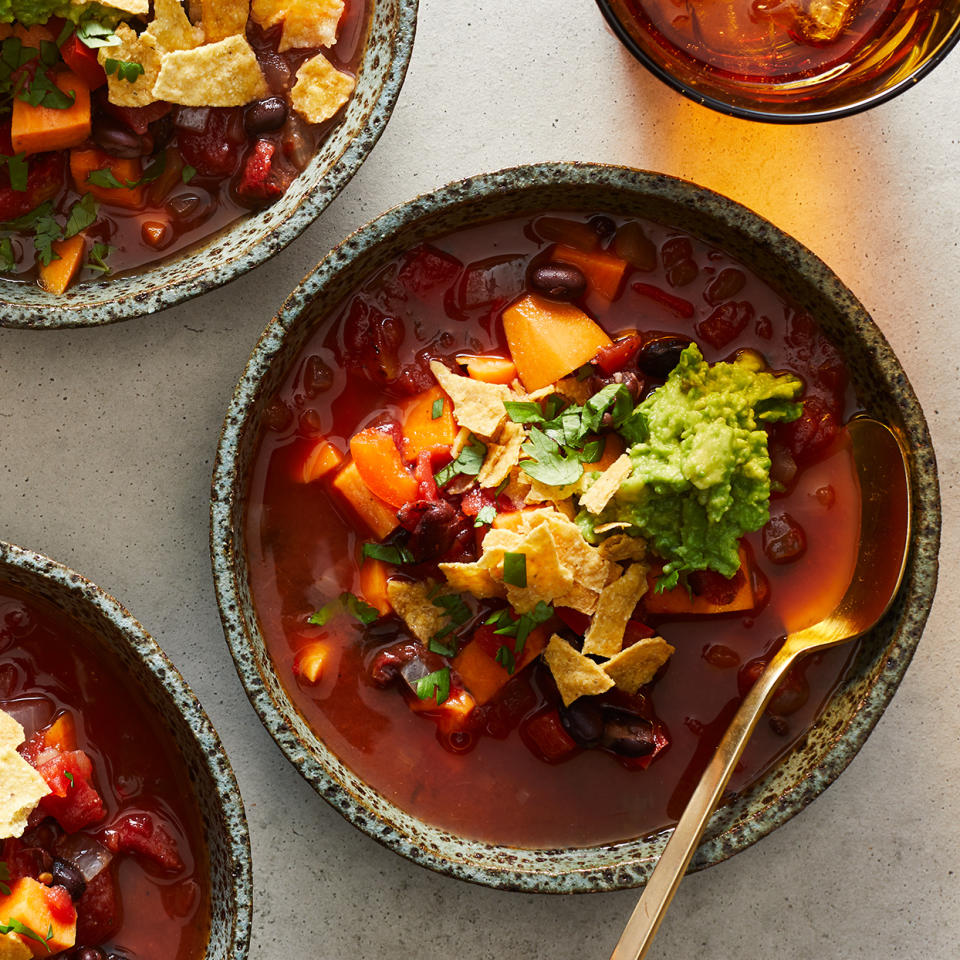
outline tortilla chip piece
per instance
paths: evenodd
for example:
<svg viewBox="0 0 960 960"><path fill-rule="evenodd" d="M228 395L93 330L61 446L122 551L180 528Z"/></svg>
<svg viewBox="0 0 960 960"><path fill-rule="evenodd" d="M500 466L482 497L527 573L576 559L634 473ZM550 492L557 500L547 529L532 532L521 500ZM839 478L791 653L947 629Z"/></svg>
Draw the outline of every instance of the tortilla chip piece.
<svg viewBox="0 0 960 960"><path fill-rule="evenodd" d="M105 5L112 9L119 10L135 16L146 16L149 11L149 0L108 0L100 0Z"/></svg>
<svg viewBox="0 0 960 960"><path fill-rule="evenodd" d="M21 757L16 748L24 739L24 732L21 726L15 719L0 710L0 840L21 836L26 828L28 818L42 798L50 792L46 782L34 768Z"/></svg>
<svg viewBox="0 0 960 960"><path fill-rule="evenodd" d="M577 651L555 633L550 639L544 655L544 659L552 673L565 707L569 705L581 696L601 694L612 687L614 682L595 662Z"/></svg>
<svg viewBox="0 0 960 960"><path fill-rule="evenodd" d="M550 604L559 603L575 585L572 573L561 561L556 544L548 527L542 524L523 537L513 552L522 553L526 556L526 586L520 587L505 583L508 602L519 613L531 612L540 601ZM503 577L501 566L499 578Z"/></svg>
<svg viewBox="0 0 960 960"><path fill-rule="evenodd" d="M133 107L145 106L156 101L153 88L160 71L161 61L155 38L147 32L139 36L126 22L117 26L115 34L122 41L119 45L98 48L98 61L104 68L107 59L123 60L139 63L145 71L132 82L120 78L117 71L107 76L109 102L118 106Z"/></svg>
<svg viewBox="0 0 960 960"><path fill-rule="evenodd" d="M559 503L580 492L581 488L581 478L570 484L558 486L543 483L522 471L521 477L531 486L526 496L526 503Z"/></svg>
<svg viewBox="0 0 960 960"><path fill-rule="evenodd" d="M329 47L336 43L338 27L344 11L344 0L289 0L288 9L285 18L279 48L280 53L289 49L311 47Z"/></svg>
<svg viewBox="0 0 960 960"><path fill-rule="evenodd" d="M204 42L204 33L202 29L191 24L179 0L154 0L154 16L146 31L156 43L157 49L162 53L194 49ZM205 105L214 106L219 104L207 103L194 104L187 105Z"/></svg>
<svg viewBox="0 0 960 960"><path fill-rule="evenodd" d="M580 500L580 507L595 515L599 514L611 499L632 470L632 462L627 454L623 454L610 465L590 486Z"/></svg>
<svg viewBox="0 0 960 960"><path fill-rule="evenodd" d="M647 589L646 567L642 564L632 564L622 575L604 588L600 594L595 614L584 636L583 654L594 654L609 658L616 656L621 650L626 626L636 605Z"/></svg>
<svg viewBox="0 0 960 960"><path fill-rule="evenodd" d="M610 562L601 557L597 549L585 541L577 525L561 513L553 512L546 516L543 522L549 526L562 560L572 571L575 581L587 589L599 593L611 578L611 573L615 573Z"/></svg>
<svg viewBox="0 0 960 960"><path fill-rule="evenodd" d="M387 581L387 594L394 611L403 619L411 633L425 645L429 643L430 639L447 624L448 617L446 610L433 602L437 597L452 592L447 589L437 589L434 581L416 582L391 579Z"/></svg>
<svg viewBox="0 0 960 960"><path fill-rule="evenodd" d="M645 558L647 551L647 544L643 538L631 536L627 534L620 533L612 535L601 541L598 548L600 555L606 559L614 561L635 560L641 560Z"/></svg>
<svg viewBox="0 0 960 960"><path fill-rule="evenodd" d="M14 749L24 741L25 735L22 726L11 716L0 709L0 750L8 748Z"/></svg>
<svg viewBox="0 0 960 960"><path fill-rule="evenodd" d="M250 8L249 0L200 0L200 19L206 43L215 42L232 36L245 34Z"/></svg>
<svg viewBox="0 0 960 960"><path fill-rule="evenodd" d="M515 396L507 386L487 383L452 373L442 362L434 360L430 364L431 371L444 391L448 394L454 406L453 417L459 425L484 438L494 437L507 416L504 404Z"/></svg>
<svg viewBox="0 0 960 960"><path fill-rule="evenodd" d="M0 935L0 960L32 960L33 954L31 950L16 933L12 931L4 935Z"/></svg>
<svg viewBox="0 0 960 960"><path fill-rule="evenodd" d="M217 107L240 106L268 95L269 89L253 51L245 37L235 36L193 49L176 51L163 54L160 72L153 89L156 98L187 106L206 106Z"/></svg>
<svg viewBox="0 0 960 960"><path fill-rule="evenodd" d="M477 478L478 484L482 487L496 487L510 475L512 469L518 462L525 435L523 426L507 420L500 431L497 441L488 445L485 459Z"/></svg>
<svg viewBox="0 0 960 960"><path fill-rule="evenodd" d="M503 585L494 579L488 568L482 566L478 563L450 563L439 563L439 568L446 578L448 587L458 593L468 593L480 599L506 596Z"/></svg>
<svg viewBox="0 0 960 960"><path fill-rule="evenodd" d="M253 20L265 30L284 19L292 0L252 0L250 13Z"/></svg>
<svg viewBox="0 0 960 960"><path fill-rule="evenodd" d="M640 687L652 681L657 672L676 650L660 636L643 639L623 650L603 665L603 670L615 683L621 689L634 695Z"/></svg>
<svg viewBox="0 0 960 960"><path fill-rule="evenodd" d="M296 82L290 93L290 101L295 110L311 123L320 123L332 117L349 98L355 86L355 78L336 69L323 55L319 53L303 63L298 70Z"/></svg>

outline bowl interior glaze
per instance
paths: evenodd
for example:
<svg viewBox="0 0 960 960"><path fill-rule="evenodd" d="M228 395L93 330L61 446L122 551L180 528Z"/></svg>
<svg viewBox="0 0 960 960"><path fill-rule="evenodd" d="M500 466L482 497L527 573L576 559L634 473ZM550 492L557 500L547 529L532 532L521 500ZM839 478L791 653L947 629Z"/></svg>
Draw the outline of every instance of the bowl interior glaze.
<svg viewBox="0 0 960 960"><path fill-rule="evenodd" d="M357 171L385 128L406 73L414 40L418 0L372 0L372 11L353 96L340 123L331 130L306 169L274 205L235 222L208 239L160 263L98 282L77 286L56 297L29 283L0 282L0 326L39 328L93 326L153 313L221 286L270 258L302 233L317 218Z"/></svg>
<svg viewBox="0 0 960 960"><path fill-rule="evenodd" d="M249 837L244 810L233 771L216 731L195 695L153 639L118 602L77 573L41 555L0 541L0 584L15 586L32 597L51 604L100 642L102 655L120 668L176 746L191 782L207 849L210 890L210 934L204 960L245 960L249 949L252 917L252 878Z"/></svg>
<svg viewBox="0 0 960 960"><path fill-rule="evenodd" d="M284 692L268 655L251 599L243 546L247 486L265 407L308 337L341 300L392 258L419 242L480 221L565 209L641 216L673 225L733 254L785 296L818 318L825 332L844 352L866 410L901 431L912 457L916 533L903 587L884 621L866 637L844 683L806 739L761 780L714 815L691 869L712 865L745 848L801 810L831 783L856 753L894 693L919 639L935 590L940 517L936 464L924 417L904 373L886 341L855 296L810 251L748 209L694 184L654 173L588 164L548 164L518 168L460 181L390 211L346 239L300 285L266 329L238 385L225 421L213 481L212 516L212 560L224 629L242 681L258 714L285 754L322 796L359 828L410 859L456 877L503 888L543 892L583 892L643 885L665 841L663 835L605 846L543 850L514 849L455 837L402 811L355 777L310 729Z"/></svg>

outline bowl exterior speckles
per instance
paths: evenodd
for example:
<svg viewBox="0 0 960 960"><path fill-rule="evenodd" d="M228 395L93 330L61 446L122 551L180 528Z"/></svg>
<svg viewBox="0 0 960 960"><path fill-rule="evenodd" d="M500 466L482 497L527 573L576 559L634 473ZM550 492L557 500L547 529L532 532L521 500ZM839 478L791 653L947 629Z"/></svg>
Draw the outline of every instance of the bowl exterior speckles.
<svg viewBox="0 0 960 960"><path fill-rule="evenodd" d="M252 916L252 875L249 836L244 810L235 776L217 733L191 689L146 630L119 603L81 575L44 556L0 541L0 584L15 586L29 595L51 604L102 643L102 655L119 666L174 741L192 784L207 848L210 890L210 933L204 960L245 960L249 950Z"/></svg>
<svg viewBox="0 0 960 960"><path fill-rule="evenodd" d="M860 748L895 691L919 640L935 591L940 528L940 505L936 463L924 416L899 362L863 307L833 273L806 248L743 206L691 183L655 173L589 164L547 164L522 167L460 181L389 211L345 240L302 282L264 332L237 387L225 421L214 472L212 498L212 561L224 629L241 679L258 714L285 754L322 796L360 829L413 861L456 877L502 888L542 892L587 892L643 885L665 844L665 835L590 848L516 849L468 840L440 830L404 812L359 780L312 732L289 699L270 661L251 599L243 545L244 507L264 409L305 342L342 299L393 257L420 242L478 222L561 209L645 217L678 227L732 254L797 305L810 311L845 355L866 410L902 433L912 458L915 535L903 587L883 622L864 639L849 675L807 737L763 779L715 813L690 869L710 866L747 847L804 808L836 778Z"/></svg>
<svg viewBox="0 0 960 960"><path fill-rule="evenodd" d="M0 281L0 326L39 328L95 326L156 312L225 284L272 257L304 231L317 218L353 176L379 138L391 114L405 76L414 41L418 0L372 0L372 12L354 93L339 124L331 130L310 163L275 204L234 223L202 243L156 265L98 282L79 285L56 297L33 285Z"/></svg>

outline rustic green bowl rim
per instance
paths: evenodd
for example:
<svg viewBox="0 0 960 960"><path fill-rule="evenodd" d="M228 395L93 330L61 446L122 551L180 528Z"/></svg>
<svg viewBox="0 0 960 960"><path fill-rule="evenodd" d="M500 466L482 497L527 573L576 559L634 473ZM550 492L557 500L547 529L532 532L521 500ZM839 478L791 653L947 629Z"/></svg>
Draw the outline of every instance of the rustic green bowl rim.
<svg viewBox="0 0 960 960"><path fill-rule="evenodd" d="M940 531L940 502L936 463L927 426L915 394L890 347L861 304L828 267L800 243L742 205L692 183L661 174L621 167L577 162L526 165L457 181L388 211L346 238L302 281L264 331L235 390L223 426L213 474L211 509L211 555L218 602L226 638L241 680L255 710L286 756L321 796L359 829L412 861L457 878L504 889L556 893L591 892L639 886L646 882L667 836L585 848L526 850L468 840L438 829L400 810L359 780L314 735L285 692L264 649L243 568L243 456L253 445L258 411L269 396L264 379L276 386L279 366L291 361L283 350L299 330L299 320L316 296L341 297L381 264L376 255L400 236L411 244L466 223L508 215L483 211L513 204L519 215L525 198L550 190L570 197L588 190L592 202L576 208L597 210L592 201L603 195L634 197L675 207L718 231L735 231L747 250L771 251L777 269L835 307L877 384L878 397L893 396L894 418L913 459L914 534L906 580L890 613L869 637L891 634L873 658L869 692L839 729L826 731L827 753L800 781L781 791L766 789L780 765L733 804L716 811L690 869L714 865L755 842L802 810L838 776L859 750L897 688L919 640L935 592Z"/></svg>
<svg viewBox="0 0 960 960"><path fill-rule="evenodd" d="M97 283L83 284L55 297L30 284L0 280L0 327L47 329L98 326L157 312L220 287L271 258L306 230L346 186L379 139L391 115L404 80L413 49L419 0L373 0L370 23L357 76L357 87L342 120L329 133L305 171L298 176L283 197L266 209L246 215L212 236L164 261Z"/></svg>
<svg viewBox="0 0 960 960"><path fill-rule="evenodd" d="M114 598L76 571L41 554L0 540L0 583L12 575L23 576L28 593L30 581L43 583L52 593L43 599L63 607L58 598L90 613L100 625L105 621L136 662L143 666L185 726L193 758L214 785L215 794L197 795L197 803L213 809L220 823L206 825L224 839L218 850L222 861L209 866L216 867L216 881L211 869L210 910L210 937L205 954L207 960L245 960L249 951L252 926L253 883L249 832L242 799L232 766L212 722L189 685L145 628Z"/></svg>

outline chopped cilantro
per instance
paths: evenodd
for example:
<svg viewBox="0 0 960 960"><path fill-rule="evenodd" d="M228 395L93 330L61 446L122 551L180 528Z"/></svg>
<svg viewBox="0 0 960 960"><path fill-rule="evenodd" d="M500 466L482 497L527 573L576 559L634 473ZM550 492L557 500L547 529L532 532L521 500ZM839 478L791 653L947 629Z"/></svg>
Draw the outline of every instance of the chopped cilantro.
<svg viewBox="0 0 960 960"><path fill-rule="evenodd" d="M443 412L444 402L443 397L439 397L432 403L431 414L431 418L435 420L441 417Z"/></svg>
<svg viewBox="0 0 960 960"><path fill-rule="evenodd" d="M602 457L606 442L606 437L600 437L585 444L579 454L580 462L587 463L595 463Z"/></svg>
<svg viewBox="0 0 960 960"><path fill-rule="evenodd" d="M64 237L68 239L74 236L93 224L96 220L99 206L94 195L87 193L73 205L69 213L64 231Z"/></svg>
<svg viewBox="0 0 960 960"><path fill-rule="evenodd" d="M509 419L515 423L525 424L528 423L544 423L545 418L539 404L529 401L505 401L504 404Z"/></svg>
<svg viewBox="0 0 960 960"><path fill-rule="evenodd" d="M414 563L414 557L410 550L402 545L390 544L383 544L372 542L367 542L363 544L362 555L363 559L369 557L396 565Z"/></svg>
<svg viewBox="0 0 960 960"><path fill-rule="evenodd" d="M88 47L92 49L121 45L121 40L112 29L96 21L88 21L81 24L77 29L77 37Z"/></svg>
<svg viewBox="0 0 960 960"><path fill-rule="evenodd" d="M594 370L593 366L589 362L578 369L576 375L576 380L581 381L585 380L593 374Z"/></svg>
<svg viewBox="0 0 960 960"><path fill-rule="evenodd" d="M633 401L628 389L623 383L614 383L606 386L592 396L584 405L581 419L582 423L582 435L595 432L600 428L604 413L610 410L615 427L620 425L633 411Z"/></svg>
<svg viewBox="0 0 960 960"><path fill-rule="evenodd" d="M48 944L53 935L52 924L46 937L42 936L34 930L16 919L12 918L8 918L6 923L0 922L0 936L4 936L11 932L35 941L46 946L48 953L51 952Z"/></svg>
<svg viewBox="0 0 960 960"><path fill-rule="evenodd" d="M139 185L139 181L129 182L120 182L109 167L90 171L87 177L87 182L98 187L110 189L132 189Z"/></svg>
<svg viewBox="0 0 960 960"><path fill-rule="evenodd" d="M85 266L89 269L100 272L105 275L109 273L111 269L105 262L106 257L112 252L113 248L107 244L99 243L95 243L90 252L89 258Z"/></svg>
<svg viewBox="0 0 960 960"><path fill-rule="evenodd" d="M0 155L0 163L6 164L8 170L11 188L17 192L25 192L27 189L28 175L28 167L24 152L20 152L12 156Z"/></svg>
<svg viewBox="0 0 960 960"><path fill-rule="evenodd" d="M58 47L55 43L45 40L41 40L40 45L40 60L43 65L49 67L55 67L60 61L60 55Z"/></svg>
<svg viewBox="0 0 960 960"><path fill-rule="evenodd" d="M515 672L516 666L514 654L507 645L501 645L498 650L495 657L496 662L503 666L511 676Z"/></svg>
<svg viewBox="0 0 960 960"><path fill-rule="evenodd" d="M15 269L16 263L11 238L5 237L0 240L0 271L8 272Z"/></svg>
<svg viewBox="0 0 960 960"><path fill-rule="evenodd" d="M141 184L151 183L158 179L166 169L167 155L165 151L158 154L151 162L143 172L139 182Z"/></svg>
<svg viewBox="0 0 960 960"><path fill-rule="evenodd" d="M190 165L185 165L182 170L181 179L184 184L189 184L197 172L196 168Z"/></svg>
<svg viewBox="0 0 960 960"><path fill-rule="evenodd" d="M69 781L71 787L75 786L75 781L74 774L68 771L64 773L65 778Z"/></svg>
<svg viewBox="0 0 960 960"><path fill-rule="evenodd" d="M417 681L416 692L417 697L422 700L428 700L434 697L438 706L449 698L451 677L449 666L424 676Z"/></svg>
<svg viewBox="0 0 960 960"><path fill-rule="evenodd" d="M11 881L8 865L5 861L0 861L0 893L4 896L10 896L10 891L9 884Z"/></svg>
<svg viewBox="0 0 960 960"><path fill-rule="evenodd" d="M478 512L474 523L474 527L479 527L490 524L495 520L497 513L495 507L491 505L484 505Z"/></svg>
<svg viewBox="0 0 960 960"><path fill-rule="evenodd" d="M533 610L514 619L509 608L505 608L495 612L485 621L485 625L492 625L496 627L495 634L502 636L515 636L514 652L519 655L524 648L527 639L530 633L534 628L550 619L554 613L553 608L543 601L539 601Z"/></svg>
<svg viewBox="0 0 960 960"><path fill-rule="evenodd" d="M449 642L445 642L441 636L442 631L429 640L428 649L432 652L448 657L452 657L456 655L457 650L456 637ZM452 629L452 624L449 628Z"/></svg>
<svg viewBox="0 0 960 960"><path fill-rule="evenodd" d="M522 553L505 552L503 556L503 581L507 584L521 588L527 587L526 564L526 555Z"/></svg>
<svg viewBox="0 0 960 960"><path fill-rule="evenodd" d="M75 93L64 93L50 78L44 69L38 69L33 78L25 83L21 83L15 93L17 98L35 107L40 106L52 109L69 109L75 102Z"/></svg>
<svg viewBox="0 0 960 960"><path fill-rule="evenodd" d="M497 498L502 494L509 484L510 480L510 476L509 475L503 479L496 489L494 494Z"/></svg>
<svg viewBox="0 0 960 960"><path fill-rule="evenodd" d="M307 622L313 625L324 626L343 609L366 626L379 618L379 611L375 608L348 591L343 591L336 600L329 602L310 616Z"/></svg>
<svg viewBox="0 0 960 960"><path fill-rule="evenodd" d="M108 76L116 73L118 79L133 83L146 72L143 65L138 62L121 60L112 58L106 58L104 62L104 70Z"/></svg>
<svg viewBox="0 0 960 960"><path fill-rule="evenodd" d="M456 625L462 625L468 621L472 616L470 609L459 594L449 594L440 596L433 600L433 605L444 610L452 622Z"/></svg>
<svg viewBox="0 0 960 960"><path fill-rule="evenodd" d="M558 442L533 426L528 432L528 441L523 444L522 450L531 459L523 461L521 465L524 471L535 479L552 486L562 486L575 482L583 474L583 469L575 450L569 446L561 447Z"/></svg>
<svg viewBox="0 0 960 960"><path fill-rule="evenodd" d="M486 446L479 441L474 435L470 434L469 440L455 460L438 472L435 476L435 482L440 486L444 486L452 480L457 474L463 474L475 476L479 473L486 455Z"/></svg>
<svg viewBox="0 0 960 960"><path fill-rule="evenodd" d="M34 225L34 236L33 240L37 257L44 266L48 266L53 261L61 258L53 250L52 246L54 242L62 238L62 231L60 226L52 216L48 214L37 218Z"/></svg>
<svg viewBox="0 0 960 960"><path fill-rule="evenodd" d="M313 625L321 626L325 626L334 615L338 612L341 607L339 600L334 600L326 604L309 617L307 622Z"/></svg>

